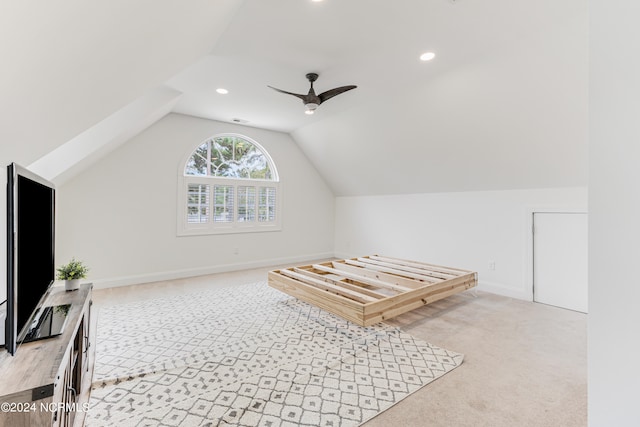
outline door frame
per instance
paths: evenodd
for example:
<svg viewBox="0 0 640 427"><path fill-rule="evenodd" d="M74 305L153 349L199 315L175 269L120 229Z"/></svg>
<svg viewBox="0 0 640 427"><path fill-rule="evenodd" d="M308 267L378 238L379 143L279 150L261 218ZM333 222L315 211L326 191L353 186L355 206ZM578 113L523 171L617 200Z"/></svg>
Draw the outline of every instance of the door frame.
<svg viewBox="0 0 640 427"><path fill-rule="evenodd" d="M534 214L539 213L576 214L588 214L588 210L584 207L575 205L563 206L530 206L525 209L525 226L524 230L525 240L525 264L524 279L526 296L529 301L534 302L534 240L533 236Z"/></svg>

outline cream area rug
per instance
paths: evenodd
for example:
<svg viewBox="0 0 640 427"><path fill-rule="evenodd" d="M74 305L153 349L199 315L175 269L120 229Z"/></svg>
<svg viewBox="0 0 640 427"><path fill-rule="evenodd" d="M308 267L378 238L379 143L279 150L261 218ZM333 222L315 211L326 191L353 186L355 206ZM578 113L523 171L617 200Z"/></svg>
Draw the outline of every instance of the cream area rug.
<svg viewBox="0 0 640 427"><path fill-rule="evenodd" d="M123 304L101 309L98 314L96 360L87 426L344 426L358 426L461 364L464 355L438 348L386 324L361 327L271 288L262 283L220 288L177 296Z"/></svg>

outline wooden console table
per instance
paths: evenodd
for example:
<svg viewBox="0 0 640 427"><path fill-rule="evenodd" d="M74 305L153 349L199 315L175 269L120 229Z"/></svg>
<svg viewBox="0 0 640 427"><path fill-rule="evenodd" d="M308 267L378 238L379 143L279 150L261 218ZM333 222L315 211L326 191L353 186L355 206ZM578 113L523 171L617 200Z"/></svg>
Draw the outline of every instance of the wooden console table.
<svg viewBox="0 0 640 427"><path fill-rule="evenodd" d="M15 356L11 356L5 349L0 350L0 426L22 427L53 426L72 426L75 420L80 426L87 410L91 374L89 360L94 348L90 331L92 284L83 284L79 290L67 292L59 286L54 287L44 306L54 306L65 304L71 304L63 333L56 337L23 344L19 346Z"/></svg>

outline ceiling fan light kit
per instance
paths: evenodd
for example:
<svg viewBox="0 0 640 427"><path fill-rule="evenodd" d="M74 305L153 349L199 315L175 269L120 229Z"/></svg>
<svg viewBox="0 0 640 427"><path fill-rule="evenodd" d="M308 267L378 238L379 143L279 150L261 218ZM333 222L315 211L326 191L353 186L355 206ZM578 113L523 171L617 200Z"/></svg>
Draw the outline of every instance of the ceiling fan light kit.
<svg viewBox="0 0 640 427"><path fill-rule="evenodd" d="M316 95L313 84L318 78L318 73L308 73L306 76L310 83L310 89L307 95L298 94L286 91L270 86L268 87L279 92L300 98L303 102L306 108L305 113L309 115L313 114L318 106L324 102L342 93L356 88L358 86L352 85L339 87L324 92L318 95Z"/></svg>
<svg viewBox="0 0 640 427"><path fill-rule="evenodd" d="M309 115L314 114L315 111L318 106L318 104L309 102L311 103L304 104L307 109L306 109L305 113Z"/></svg>

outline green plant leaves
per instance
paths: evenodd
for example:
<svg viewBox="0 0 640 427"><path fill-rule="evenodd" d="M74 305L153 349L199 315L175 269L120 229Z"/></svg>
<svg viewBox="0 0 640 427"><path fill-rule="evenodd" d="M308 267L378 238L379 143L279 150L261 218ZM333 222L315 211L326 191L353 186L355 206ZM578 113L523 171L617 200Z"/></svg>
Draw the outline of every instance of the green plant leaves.
<svg viewBox="0 0 640 427"><path fill-rule="evenodd" d="M85 278L89 270L89 268L83 264L83 262L73 258L69 263L58 268L57 271L58 272L57 277L58 280L67 280L80 279Z"/></svg>

